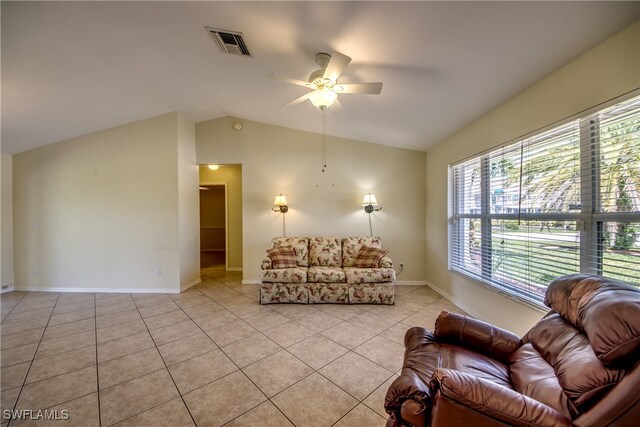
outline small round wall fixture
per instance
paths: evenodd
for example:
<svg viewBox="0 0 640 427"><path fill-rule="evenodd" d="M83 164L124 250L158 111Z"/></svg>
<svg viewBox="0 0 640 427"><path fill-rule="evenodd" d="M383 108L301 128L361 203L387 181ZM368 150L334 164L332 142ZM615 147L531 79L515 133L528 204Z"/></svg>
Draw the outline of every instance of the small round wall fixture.
<svg viewBox="0 0 640 427"><path fill-rule="evenodd" d="M242 128L242 123L240 122L234 122L233 125L233 129L236 131L240 131Z"/></svg>
<svg viewBox="0 0 640 427"><path fill-rule="evenodd" d="M219 165L208 165L208 168L213 171L215 171L219 169Z"/></svg>

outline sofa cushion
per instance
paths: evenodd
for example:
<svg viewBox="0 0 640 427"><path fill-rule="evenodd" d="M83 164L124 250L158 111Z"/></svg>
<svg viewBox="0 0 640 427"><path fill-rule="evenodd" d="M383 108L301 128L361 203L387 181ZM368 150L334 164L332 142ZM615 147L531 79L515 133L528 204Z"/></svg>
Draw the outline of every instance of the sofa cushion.
<svg viewBox="0 0 640 427"><path fill-rule="evenodd" d="M388 251L373 247L363 246L359 251L353 266L357 268L375 268L379 267L380 262L383 257L388 253Z"/></svg>
<svg viewBox="0 0 640 427"><path fill-rule="evenodd" d="M307 282L318 283L337 283L346 281L345 274L343 269L338 267L314 266L310 266L307 272Z"/></svg>
<svg viewBox="0 0 640 427"><path fill-rule="evenodd" d="M309 243L309 262L311 266L319 266L342 267L342 247L340 238L334 237L311 237Z"/></svg>
<svg viewBox="0 0 640 427"><path fill-rule="evenodd" d="M395 301L395 285L392 283L362 283L358 284L347 284L349 293L349 302L352 304L383 304L392 305Z"/></svg>
<svg viewBox="0 0 640 427"><path fill-rule="evenodd" d="M272 262L272 268L274 269L293 268L297 266L296 256L292 248L288 246L281 246L275 248L269 249L267 252Z"/></svg>
<svg viewBox="0 0 640 427"><path fill-rule="evenodd" d="M382 249L381 240L379 237L349 237L342 239L342 267L352 267L360 249L364 246L372 247Z"/></svg>
<svg viewBox="0 0 640 427"><path fill-rule="evenodd" d="M263 270L261 272L261 282L280 283L306 283L307 279L307 268L296 267L294 268L279 269Z"/></svg>
<svg viewBox="0 0 640 427"><path fill-rule="evenodd" d="M260 300L261 304L280 303L300 303L304 304L308 303L308 291L305 284L301 283L262 283L260 289Z"/></svg>
<svg viewBox="0 0 640 427"><path fill-rule="evenodd" d="M298 266L303 267L309 267L309 239L306 237L277 237L272 239L272 248L284 246L290 246L293 250L296 255L296 261Z"/></svg>
<svg viewBox="0 0 640 427"><path fill-rule="evenodd" d="M609 366L629 366L636 362L640 351L640 290L622 282L598 276L580 275L571 275L557 279L549 285L545 299L545 304L550 307L578 329L584 331L595 353L602 363Z"/></svg>
<svg viewBox="0 0 640 427"><path fill-rule="evenodd" d="M309 296L309 303L349 303L349 295L347 283L307 283L307 287Z"/></svg>
<svg viewBox="0 0 640 427"><path fill-rule="evenodd" d="M344 268L347 283L351 284L362 283L380 283L393 282L395 279L395 272L393 269L385 268L357 268L352 267L348 268Z"/></svg>

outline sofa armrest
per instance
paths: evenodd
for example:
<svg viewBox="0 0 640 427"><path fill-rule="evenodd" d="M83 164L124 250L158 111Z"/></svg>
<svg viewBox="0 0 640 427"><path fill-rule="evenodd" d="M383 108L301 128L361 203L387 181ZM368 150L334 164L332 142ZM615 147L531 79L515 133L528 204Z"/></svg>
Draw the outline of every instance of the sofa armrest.
<svg viewBox="0 0 640 427"><path fill-rule="evenodd" d="M394 420L393 425L397 426L401 425L400 420L419 426L424 425L425 418L425 414L428 414L431 407L431 398L429 388L416 374L411 371L403 371L401 375L393 381L388 390L386 395L384 404L385 410L390 416L390 420Z"/></svg>
<svg viewBox="0 0 640 427"><path fill-rule="evenodd" d="M480 378L451 369L437 369L433 374L430 386L431 394L435 395L439 392L444 397L454 401L461 405L490 418L515 426L538 426L542 427L571 426L571 421L556 410L544 404L516 391Z"/></svg>
<svg viewBox="0 0 640 427"><path fill-rule="evenodd" d="M261 265L261 269L264 270L274 269L273 268L273 266L271 258L269 256L265 256L262 261Z"/></svg>
<svg viewBox="0 0 640 427"><path fill-rule="evenodd" d="M393 262L390 258L385 256L386 257L381 258L379 265L380 268L393 268Z"/></svg>
<svg viewBox="0 0 640 427"><path fill-rule="evenodd" d="M434 334L436 339L441 342L446 342L456 344L470 349L500 361L504 363L508 363L510 355L518 348L522 345L521 339L513 333L494 326L476 319L453 313L443 312L436 319Z"/></svg>

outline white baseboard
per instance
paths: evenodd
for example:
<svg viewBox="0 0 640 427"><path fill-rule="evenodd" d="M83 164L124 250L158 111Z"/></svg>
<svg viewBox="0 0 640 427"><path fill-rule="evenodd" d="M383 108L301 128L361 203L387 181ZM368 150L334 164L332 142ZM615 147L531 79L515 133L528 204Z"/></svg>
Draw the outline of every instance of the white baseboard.
<svg viewBox="0 0 640 427"><path fill-rule="evenodd" d="M253 279L249 279L247 280L242 280L242 284L244 285L251 284L259 284L261 283L260 280Z"/></svg>
<svg viewBox="0 0 640 427"><path fill-rule="evenodd" d="M10 292L14 290L14 286L11 282L6 289L2 289L1 288L0 293L5 293Z"/></svg>
<svg viewBox="0 0 640 427"><path fill-rule="evenodd" d="M242 272L243 270L243 268L239 267L241 268L235 267L230 267L226 270L228 271L237 272Z"/></svg>
<svg viewBox="0 0 640 427"><path fill-rule="evenodd" d="M450 295L446 292L429 282L426 282L426 285L439 294L469 314L473 317L478 319L480 318L476 312L465 305L456 300Z"/></svg>
<svg viewBox="0 0 640 427"><path fill-rule="evenodd" d="M86 293L153 293L176 294L180 293L180 290L173 290L150 288L67 288L51 287L47 288L28 286L20 286L14 290L33 292L55 292Z"/></svg>
<svg viewBox="0 0 640 427"><path fill-rule="evenodd" d="M409 285L418 286L423 285L427 285L429 284L425 281L395 281L395 284L398 285Z"/></svg>
<svg viewBox="0 0 640 427"><path fill-rule="evenodd" d="M184 285L181 285L180 292L186 291L186 290L199 283L201 283L201 279L199 276L198 278L191 282Z"/></svg>

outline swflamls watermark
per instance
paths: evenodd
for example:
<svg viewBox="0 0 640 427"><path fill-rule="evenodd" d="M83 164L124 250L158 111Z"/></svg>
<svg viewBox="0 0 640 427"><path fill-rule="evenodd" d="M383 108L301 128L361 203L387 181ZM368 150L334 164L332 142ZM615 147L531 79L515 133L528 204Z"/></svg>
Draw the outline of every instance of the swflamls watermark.
<svg viewBox="0 0 640 427"><path fill-rule="evenodd" d="M4 420L51 420L55 421L60 420L69 420L69 410L41 410L21 409L19 410L3 410L2 416Z"/></svg>

